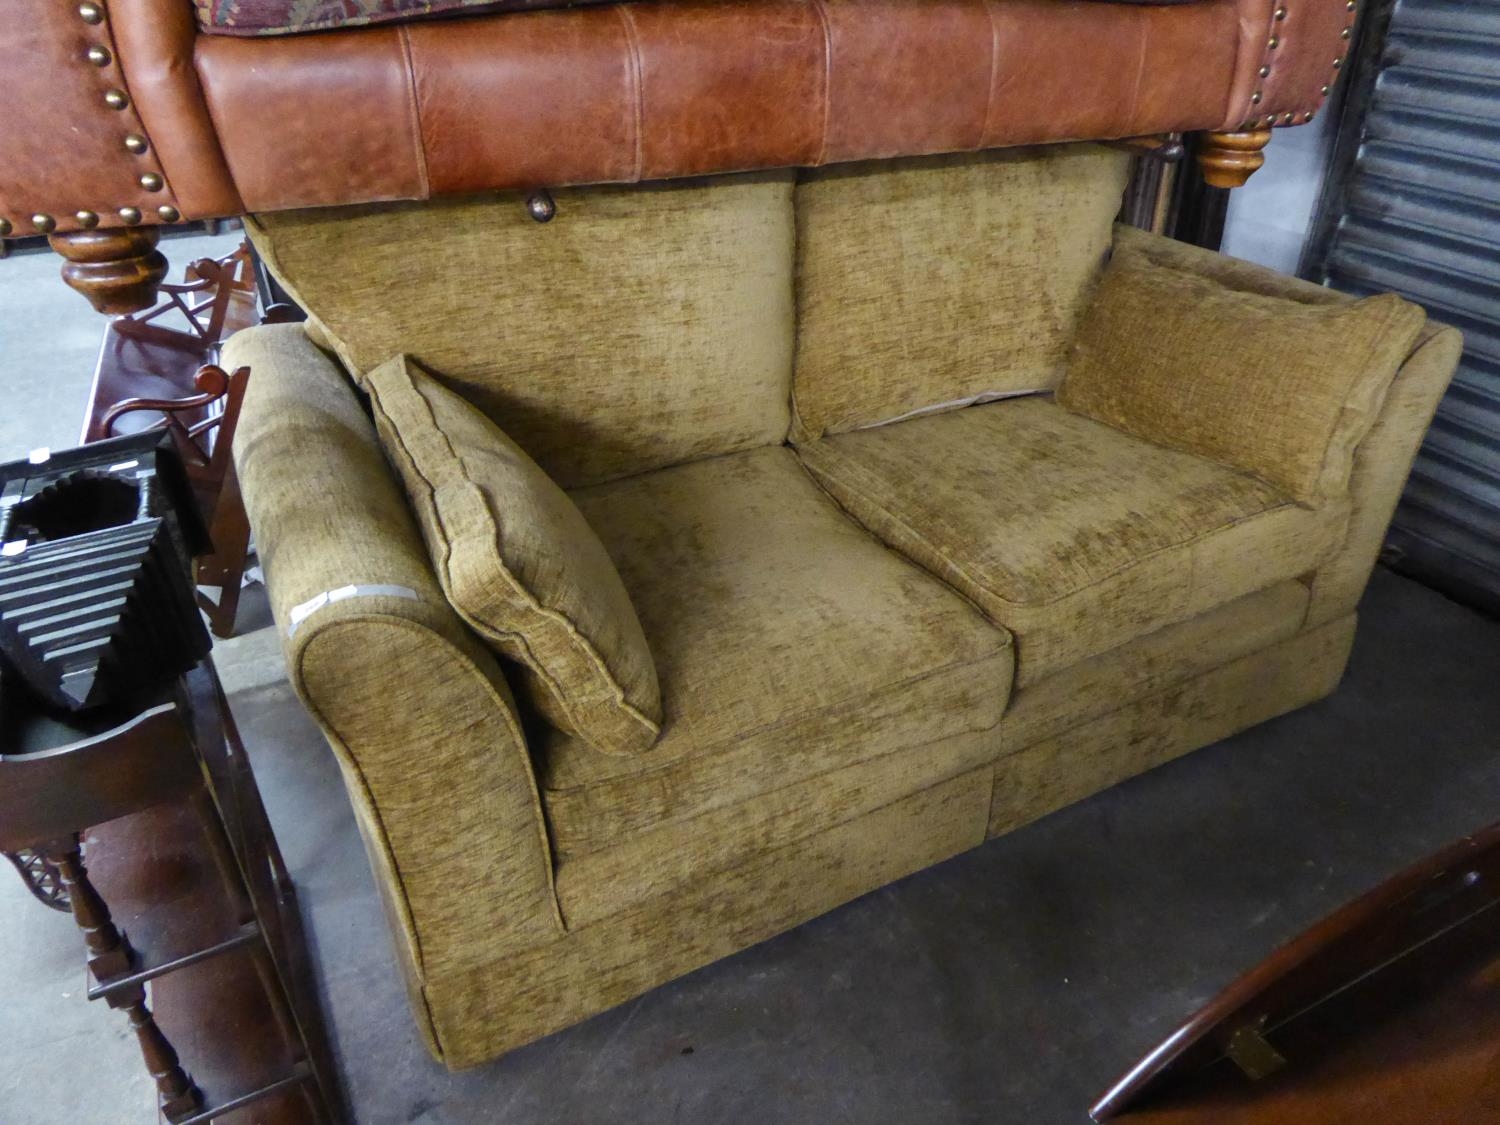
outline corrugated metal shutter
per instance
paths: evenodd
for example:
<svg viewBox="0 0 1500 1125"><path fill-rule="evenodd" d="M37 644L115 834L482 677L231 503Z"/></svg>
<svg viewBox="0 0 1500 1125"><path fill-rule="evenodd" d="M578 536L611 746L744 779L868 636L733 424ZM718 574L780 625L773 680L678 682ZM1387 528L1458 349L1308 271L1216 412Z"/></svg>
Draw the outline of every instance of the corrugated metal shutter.
<svg viewBox="0 0 1500 1125"><path fill-rule="evenodd" d="M1395 6L1359 138L1358 154L1339 193L1341 211L1317 279L1356 294L1392 289L1425 305L1435 317L1458 326L1466 335L1467 351L1453 387L1441 405L1396 516L1390 541L1396 565L1466 598L1500 608L1500 0L1400 0Z"/></svg>

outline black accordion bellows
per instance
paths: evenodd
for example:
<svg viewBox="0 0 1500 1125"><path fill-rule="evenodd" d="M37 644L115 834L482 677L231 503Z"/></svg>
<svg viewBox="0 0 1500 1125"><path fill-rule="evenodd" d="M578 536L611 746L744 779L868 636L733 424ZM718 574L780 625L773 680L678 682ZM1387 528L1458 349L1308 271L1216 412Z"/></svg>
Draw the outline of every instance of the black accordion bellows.
<svg viewBox="0 0 1500 1125"><path fill-rule="evenodd" d="M169 438L156 431L100 442L66 452L0 466L0 676L16 676L46 701L74 712L153 691L203 658L211 643L198 612L191 575L191 558L207 548L207 540L188 482Z"/></svg>

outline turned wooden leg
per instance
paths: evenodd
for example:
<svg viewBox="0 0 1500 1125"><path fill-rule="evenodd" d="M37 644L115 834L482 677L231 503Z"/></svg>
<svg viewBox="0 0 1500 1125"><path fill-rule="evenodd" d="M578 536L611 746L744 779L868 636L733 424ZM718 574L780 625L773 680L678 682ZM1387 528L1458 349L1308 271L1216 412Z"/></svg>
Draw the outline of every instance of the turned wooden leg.
<svg viewBox="0 0 1500 1125"><path fill-rule="evenodd" d="M88 967L98 982L131 971L135 955L114 923L107 907L90 880L82 859L81 848L77 836L53 842L42 850L47 860L56 867L77 925L83 933L88 951ZM147 1005L145 984L139 984L107 995L109 1007L125 1011L148 1070L157 1086L160 1110L169 1122L183 1119L201 1106L201 1095L180 1064L178 1054L161 1031Z"/></svg>
<svg viewBox="0 0 1500 1125"><path fill-rule="evenodd" d="M1236 188L1244 185L1253 173L1264 165L1263 151L1273 135L1268 128L1247 131L1225 133L1211 132L1203 134L1200 140L1197 156L1205 181L1212 186L1223 188Z"/></svg>
<svg viewBox="0 0 1500 1125"><path fill-rule="evenodd" d="M155 302L159 285L166 276L168 264L166 259L156 248L160 235L156 227L140 227L80 231L51 235L48 240L52 248L66 260L61 272L65 282L88 299L96 311L106 315L124 315L149 309Z"/></svg>

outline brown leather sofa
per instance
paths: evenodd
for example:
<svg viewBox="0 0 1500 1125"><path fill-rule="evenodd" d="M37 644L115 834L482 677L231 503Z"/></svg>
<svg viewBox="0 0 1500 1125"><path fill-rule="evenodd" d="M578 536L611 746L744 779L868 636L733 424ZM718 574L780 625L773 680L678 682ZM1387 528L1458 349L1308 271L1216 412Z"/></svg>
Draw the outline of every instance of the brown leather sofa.
<svg viewBox="0 0 1500 1125"><path fill-rule="evenodd" d="M1206 130L1201 160L1212 182L1232 187L1257 168L1271 127L1304 123L1321 107L1341 66L1356 15L1356 0L1190 0L1174 3L1047 0L679 0L419 19L396 0L369 0L389 22L303 34L226 34L206 0L199 21L189 0L92 0L43 6L0 0L6 34L0 42L0 237L45 234L71 263L64 275L105 313L145 308L166 265L153 248L158 224L301 207L410 199L485 190L641 180L1052 142Z"/></svg>

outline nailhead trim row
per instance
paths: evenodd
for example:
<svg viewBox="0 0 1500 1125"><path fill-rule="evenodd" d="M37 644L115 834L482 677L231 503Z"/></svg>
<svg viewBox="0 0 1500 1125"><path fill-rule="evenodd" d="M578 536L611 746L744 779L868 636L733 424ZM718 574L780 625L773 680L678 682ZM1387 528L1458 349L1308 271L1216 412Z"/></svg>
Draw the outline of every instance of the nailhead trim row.
<svg viewBox="0 0 1500 1125"><path fill-rule="evenodd" d="M1242 125L1242 129L1249 130L1311 122L1317 110L1298 113L1271 114L1251 117ZM1263 79L1269 77L1273 71L1274 53L1282 44L1282 35L1274 30L1275 25L1285 20L1288 14L1287 4L1282 4L1273 11L1273 33L1268 36L1266 54L1257 74ZM1345 0L1345 7L1349 15L1349 23L1341 30L1341 38L1346 44L1351 42L1358 11L1358 0ZM1320 90L1321 97L1326 101L1345 61L1345 54L1333 59L1329 81ZM1251 106L1259 105L1264 97L1263 91L1257 87L1250 96ZM1299 0L1316 3L1320 0Z"/></svg>
<svg viewBox="0 0 1500 1125"><path fill-rule="evenodd" d="M169 223L180 221L181 215L163 168L156 160L148 136L129 95L109 26L107 7L101 0L85 0L77 5L77 16L94 39L77 61L95 75L100 88L99 100L102 111L122 114L121 148L135 160L136 169L128 173L133 187L154 197L149 203L144 200L138 205L125 202L78 210L71 215L57 215L41 212L19 219L0 215L0 238L13 237L26 233L45 234L74 229L89 230L100 225L102 216L109 215L119 223L132 227L147 221Z"/></svg>

